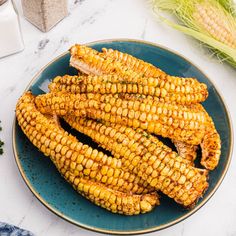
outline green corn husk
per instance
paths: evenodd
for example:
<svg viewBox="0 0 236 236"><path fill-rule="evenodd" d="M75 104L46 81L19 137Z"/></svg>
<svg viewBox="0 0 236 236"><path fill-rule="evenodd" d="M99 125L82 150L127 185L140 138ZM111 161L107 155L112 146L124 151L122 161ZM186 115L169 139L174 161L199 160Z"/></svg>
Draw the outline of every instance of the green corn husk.
<svg viewBox="0 0 236 236"><path fill-rule="evenodd" d="M230 13L235 16L236 16L236 5L234 1L232 0L218 0L221 5Z"/></svg>
<svg viewBox="0 0 236 236"><path fill-rule="evenodd" d="M154 10L164 22L173 28L193 37L198 40L202 42L215 51L215 54L223 61L227 61L236 68L236 19L220 4L226 3L227 0L223 1L224 0L153 0ZM171 21L164 17L160 15L160 10L166 10L171 12L179 18L185 25L178 24Z"/></svg>

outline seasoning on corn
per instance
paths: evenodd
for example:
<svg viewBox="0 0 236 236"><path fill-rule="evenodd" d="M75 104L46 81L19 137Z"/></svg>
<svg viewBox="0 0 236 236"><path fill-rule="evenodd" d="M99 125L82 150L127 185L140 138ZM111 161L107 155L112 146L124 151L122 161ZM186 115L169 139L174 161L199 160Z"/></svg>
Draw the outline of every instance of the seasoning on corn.
<svg viewBox="0 0 236 236"><path fill-rule="evenodd" d="M144 76L148 77L152 77L156 78L163 75L165 76L167 74L160 69L156 67L150 63L146 62L131 55L126 53L121 52L117 50L102 48L103 55L111 59L119 62L123 64L129 68L135 71L137 71L143 73Z"/></svg>
<svg viewBox="0 0 236 236"><path fill-rule="evenodd" d="M193 111L202 111L205 115L206 121L207 119L205 134L200 144L202 150L202 154L201 163L206 169L212 170L216 168L218 164L220 158L221 150L221 140L219 134L215 128L214 123L212 119L204 108L201 104L194 104L187 106ZM185 142L173 139L172 141L176 147L178 152L180 156L185 158L189 160L193 163L196 157L197 146L195 145L189 144ZM114 96L122 99L136 102L139 101L146 104L151 106L157 103L163 102L162 100L152 96L141 95L131 94L121 94Z"/></svg>

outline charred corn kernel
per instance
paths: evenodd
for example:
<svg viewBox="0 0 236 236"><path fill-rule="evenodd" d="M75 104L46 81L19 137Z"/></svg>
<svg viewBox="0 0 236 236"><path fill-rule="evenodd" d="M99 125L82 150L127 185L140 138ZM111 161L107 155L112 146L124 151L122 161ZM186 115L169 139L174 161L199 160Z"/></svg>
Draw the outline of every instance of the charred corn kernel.
<svg viewBox="0 0 236 236"><path fill-rule="evenodd" d="M186 177L183 175L179 178L178 183L180 184L184 184L186 180Z"/></svg>
<svg viewBox="0 0 236 236"><path fill-rule="evenodd" d="M122 176L126 174L127 170L121 170L122 165L121 160L107 156L101 152L95 151L87 145L84 145L78 142L76 138L69 134L55 123L51 123L49 119L37 110L34 103L35 98L29 91L22 96L17 105L16 112L19 124L27 136L41 151L50 156L52 160L57 167L64 167L76 176L85 176L99 180L101 180L107 184L108 177L116 178L121 181L127 186L130 184L130 180L124 180ZM40 130L36 130L35 126L31 126L31 121L35 121L37 119L38 124L47 129L48 133L54 132L56 138L53 136L48 134L47 138L45 133ZM25 127L22 126L26 119L22 110L27 107L31 108L31 112L27 114L28 123L27 127L31 127L32 132L27 132ZM132 184L132 188L139 190L140 188L143 189L142 185L134 181L137 179L133 174L128 173L133 180ZM56 142L56 145L52 151L50 148L50 142ZM122 185L117 190L127 191ZM34 142L36 136L39 136L39 142ZM35 136L31 136L33 131L36 131ZM142 192L149 192L146 189ZM66 153L70 153L69 157ZM44 145L47 144L48 148ZM114 183L118 183L115 180ZM61 144L62 141L64 145Z"/></svg>
<svg viewBox="0 0 236 236"><path fill-rule="evenodd" d="M93 140L112 153L116 153L116 146L121 135L125 141L121 143L126 152L120 157L123 165L144 180L144 184L148 184L156 189L161 191L169 196L173 196L175 201L185 206L192 206L208 187L207 176L201 172L202 170L195 168L186 160L179 156L156 138L140 129L134 130L118 124L107 123L102 125L102 130L99 122L77 117L68 116L63 118L74 128L83 133L90 136ZM106 133L106 128L113 134L108 143L101 142L100 136ZM145 154L140 158L137 149L130 150L130 147L136 143L145 150ZM180 190L189 194L189 198L185 200L181 198ZM189 190L190 185L186 186L185 184L188 178L191 183L198 181L198 186L192 185ZM170 186L175 186L173 185L180 186L175 194L172 194L174 190L170 191ZM118 186L123 184L122 180L118 180ZM153 146L157 147L154 150ZM191 192L197 192L197 194L193 193Z"/></svg>

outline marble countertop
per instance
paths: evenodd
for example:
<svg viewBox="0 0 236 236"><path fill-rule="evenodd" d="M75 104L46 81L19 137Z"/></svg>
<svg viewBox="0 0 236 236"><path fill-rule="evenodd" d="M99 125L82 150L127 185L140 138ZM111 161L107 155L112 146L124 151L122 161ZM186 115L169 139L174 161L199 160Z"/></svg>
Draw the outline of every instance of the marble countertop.
<svg viewBox="0 0 236 236"><path fill-rule="evenodd" d="M152 13L149 1L141 0L74 0L69 2L70 15L48 33L42 33L23 18L19 0L15 0L16 5L19 12L25 47L23 52L4 58L0 60L0 118L4 130L0 134L0 138L5 140L4 155L0 157L0 221L4 221L30 230L37 235L49 236L54 235L60 236L85 235L100 235L73 225L58 217L43 206L32 194L21 177L16 165L13 154L11 129L16 101L34 75L46 64L51 60L68 49L73 44L77 42L82 43L104 39L121 38L140 39L160 44L179 52L198 66L212 79L221 92L230 111L234 123L236 119L236 70L225 64L221 64L195 41L174 30L169 28L158 21ZM235 221L236 215L236 163L233 157L229 170L221 186L208 203L192 216L180 223L164 230L148 234L161 236L208 235L220 236L224 235L231 236L236 236L236 225ZM234 134L236 130L234 125Z"/></svg>

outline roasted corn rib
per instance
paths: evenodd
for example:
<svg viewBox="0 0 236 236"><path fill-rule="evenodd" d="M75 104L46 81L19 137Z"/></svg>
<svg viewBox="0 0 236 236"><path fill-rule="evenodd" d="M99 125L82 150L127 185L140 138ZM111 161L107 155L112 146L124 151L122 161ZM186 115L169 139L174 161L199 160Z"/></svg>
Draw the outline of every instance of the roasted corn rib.
<svg viewBox="0 0 236 236"><path fill-rule="evenodd" d="M147 212L152 210L155 205L159 205L159 200L157 194L155 193L140 195L136 195L120 192L107 187L100 183L95 182L84 178L77 177L72 173L65 168L61 168L60 171L64 177L74 188L76 190L82 195L97 205L102 207L114 213L118 213L128 215L134 215Z"/></svg>
<svg viewBox="0 0 236 236"><path fill-rule="evenodd" d="M53 120L49 119L40 113L36 108L34 102L34 96L28 92L21 97L17 104L16 111L16 116L19 124L25 134L34 145L47 156L49 156L58 169L64 168L78 178L89 179L92 181L98 181L104 184L107 188L111 188L114 190L123 190L130 193L140 193L150 191L150 187L146 189L139 184L145 181L139 181L141 178L121 169L121 160L110 157L88 146L78 142L76 138L69 134L56 124Z"/></svg>
<svg viewBox="0 0 236 236"><path fill-rule="evenodd" d="M204 101L208 95L207 87L204 83L199 83L196 79L190 78L183 78L173 77L168 75L163 72L159 76L150 78L143 76L143 72L136 72L132 70L128 67L123 65L119 62L105 55L85 46L75 45L70 50L71 54L70 65L88 74L99 75L104 75L115 74L120 77L127 82L140 83L141 80L145 84L160 85L161 93L157 88L155 96L164 96L166 100L171 101L175 101L182 104L187 104L199 102ZM141 93L145 90L149 90L151 92L154 88L150 88L149 89L147 85L144 89L140 89L139 93Z"/></svg>
<svg viewBox="0 0 236 236"><path fill-rule="evenodd" d="M188 85L177 86L159 78L133 77L126 75L122 76L115 74L111 75L103 75L99 76L93 75L85 76L71 76L67 75L63 76L57 76L49 86L50 90L54 91L58 90L76 93L88 93L115 94L119 93L138 94L150 95L151 96L164 99L162 101L171 102L182 103L182 101L190 101L198 97L200 101L203 95L204 91L195 91L196 89L191 87Z"/></svg>
<svg viewBox="0 0 236 236"><path fill-rule="evenodd" d="M160 142L158 138L152 135L141 129L134 129L124 126L120 125L116 125L108 122L103 122L87 118L82 118L74 116L69 115L63 117L66 122L72 127L78 131L85 134L92 138L95 142L99 143L102 147L112 152L112 154L118 158L122 158L127 150L122 148L122 145L130 145L129 147L131 151L140 156L144 156L148 151L155 154L156 148L162 148L166 152L172 152L172 149ZM132 139L135 140L131 143L127 143L126 135L122 133L127 133L132 131L133 135ZM188 160L183 159L182 162L189 164ZM108 135L107 131L108 132L112 132L112 137ZM113 139L117 142L114 148ZM107 148L109 144L111 147Z"/></svg>
<svg viewBox="0 0 236 236"><path fill-rule="evenodd" d="M156 67L150 63L148 63L129 54L121 52L117 50L102 48L102 51L105 56L112 59L113 60L120 62L133 70L136 71L140 72L144 74L144 76L151 77L157 77L161 76L166 75L166 73L160 69Z"/></svg>
<svg viewBox="0 0 236 236"><path fill-rule="evenodd" d="M204 167L210 170L212 170L216 168L219 162L221 153L221 141L220 136L216 128L212 119L202 105L200 105L198 110L202 110L206 115L208 122L208 126L207 126L205 134L201 143L200 144L202 150L202 154L201 163Z"/></svg>
<svg viewBox="0 0 236 236"><path fill-rule="evenodd" d="M204 113L200 111L194 111L187 107L170 104L160 103L156 103L153 105L143 103L123 100L110 95L90 94L74 94L62 92L57 92L38 96L35 101L39 109L42 113L56 113L57 115L68 114L76 115L77 113L75 106L68 106L66 102L73 103L79 103L84 106L88 117L96 119L100 119L114 123L118 123L136 128L141 128L150 132L167 137L185 142L190 144L199 145L204 135L206 119ZM87 98L85 102L79 101L83 95ZM72 107L75 109L68 109Z"/></svg>
<svg viewBox="0 0 236 236"><path fill-rule="evenodd" d="M147 134L146 132L140 129L135 130L118 124L103 124L99 122L83 118L72 116L67 116L63 118L73 127L79 131L89 136L103 147L110 151L120 156L122 163L134 173L141 177L157 190L161 191L165 194L173 199L180 204L186 207L190 207L194 205L199 197L201 197L208 186L207 179L207 171L198 169L189 164L189 161L182 158L172 151L156 138Z"/></svg>

